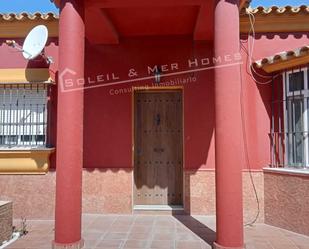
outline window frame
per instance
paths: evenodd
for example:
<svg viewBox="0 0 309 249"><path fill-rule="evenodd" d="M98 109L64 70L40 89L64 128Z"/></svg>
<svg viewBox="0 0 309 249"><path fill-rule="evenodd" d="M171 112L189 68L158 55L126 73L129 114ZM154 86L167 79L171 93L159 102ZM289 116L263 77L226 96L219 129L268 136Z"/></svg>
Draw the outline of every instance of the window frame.
<svg viewBox="0 0 309 249"><path fill-rule="evenodd" d="M30 103L23 102L24 107L28 105L29 106L24 109L13 110L15 112L8 114L12 116L1 117L1 121L4 126L2 132L4 133L2 134L4 141L0 145L0 151L5 150L28 150L47 149L51 147L48 144L49 140L50 113L50 93L52 84L48 83L40 82L29 83L31 82L23 83L7 83L1 84L1 88L7 88L8 90L13 89L17 91L21 91L20 97L18 92L17 99L24 98L27 93L34 91L38 92L41 91L43 92L38 95L43 94L42 103L36 104L37 105L43 105L39 108L44 108L42 116L32 110L32 100L30 95ZM30 113L35 113L33 117L35 117L36 122L32 123L32 121L22 124L16 124L18 118L26 120L24 119L27 118L22 116L28 113L29 111L31 120L32 114ZM7 134L8 125L14 125L13 130L17 130L12 134ZM8 143L4 142L11 138L17 139L17 142ZM43 126L43 134L36 133L41 129L37 126ZM10 102L5 103L5 97L2 103L8 106L13 104ZM44 136L44 141L40 140L35 140L36 137L40 137ZM1 109L3 115L6 115L6 108ZM16 120L14 124L10 124L11 120ZM27 137L31 137L31 140L23 140ZM33 128L37 130L32 134L30 134L33 130ZM20 126L25 126L22 131ZM32 124L37 127L31 128ZM9 118L10 122L5 121ZM13 95L10 92L9 95ZM13 116L17 115L17 117ZM31 129L28 131L26 130Z"/></svg>
<svg viewBox="0 0 309 249"><path fill-rule="evenodd" d="M285 71L282 75L283 83L282 81L283 87L283 99L282 103L284 112L284 129L285 137L284 135L285 143L285 154L284 158L285 162L284 167L291 168L300 168L309 169L309 128L308 130L309 122L309 76L309 71L307 67L301 67L301 68L294 70ZM288 110L290 102L287 101L290 99L296 99L300 97L302 100L302 105L304 109L302 116L303 116L302 121L302 127L305 127L302 131L304 137L303 154L303 162L299 165L291 165L289 158L289 147L294 145L290 145L290 139L287 137L290 135L289 126L291 113ZM304 89L295 91L290 91L290 80L289 75L293 74L298 72L302 72L304 77Z"/></svg>

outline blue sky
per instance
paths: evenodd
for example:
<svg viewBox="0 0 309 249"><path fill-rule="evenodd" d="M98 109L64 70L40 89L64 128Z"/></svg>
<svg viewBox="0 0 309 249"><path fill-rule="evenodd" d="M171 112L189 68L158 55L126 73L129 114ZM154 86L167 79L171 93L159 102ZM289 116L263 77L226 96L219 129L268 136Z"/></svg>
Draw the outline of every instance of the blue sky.
<svg viewBox="0 0 309 249"><path fill-rule="evenodd" d="M15 13L24 12L28 12L32 13L37 12L58 12L57 8L55 7L53 3L50 2L50 0L0 0L0 13L17 12ZM309 5L309 0L253 0L251 4L254 7L261 5L264 6L278 5L282 6L287 5L292 5L296 6L298 5L305 4Z"/></svg>
<svg viewBox="0 0 309 249"><path fill-rule="evenodd" d="M309 5L309 0L252 0L251 4L253 7L260 6L270 6L274 5L281 6L290 5L294 6L305 5Z"/></svg>

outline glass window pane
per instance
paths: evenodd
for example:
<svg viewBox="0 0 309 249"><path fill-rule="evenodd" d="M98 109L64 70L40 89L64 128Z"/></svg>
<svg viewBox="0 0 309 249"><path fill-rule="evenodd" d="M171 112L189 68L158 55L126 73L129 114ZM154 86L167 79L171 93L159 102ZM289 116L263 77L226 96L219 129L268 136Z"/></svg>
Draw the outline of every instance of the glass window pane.
<svg viewBox="0 0 309 249"><path fill-rule="evenodd" d="M288 142L288 161L290 165L301 166L304 162L304 143L305 139L304 134L304 115L303 98L289 98L288 103L288 110L287 108L288 116L288 134L287 138Z"/></svg>
<svg viewBox="0 0 309 249"><path fill-rule="evenodd" d="M307 82L305 82L306 86L306 89L309 89L309 65L307 68Z"/></svg>
<svg viewBox="0 0 309 249"><path fill-rule="evenodd" d="M304 89L304 72L302 71L298 72L290 73L289 76L289 91L299 91Z"/></svg>
<svg viewBox="0 0 309 249"><path fill-rule="evenodd" d="M40 84L26 84L18 86L12 85L0 85L0 147L11 147L15 146L28 147L44 146L45 144L47 121L47 86Z"/></svg>

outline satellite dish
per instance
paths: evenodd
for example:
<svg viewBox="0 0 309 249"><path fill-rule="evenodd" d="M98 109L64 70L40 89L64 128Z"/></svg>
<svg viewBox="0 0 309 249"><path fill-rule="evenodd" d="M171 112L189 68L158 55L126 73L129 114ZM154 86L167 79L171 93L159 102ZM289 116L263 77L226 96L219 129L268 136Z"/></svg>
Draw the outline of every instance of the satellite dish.
<svg viewBox="0 0 309 249"><path fill-rule="evenodd" d="M43 50L46 44L48 37L48 30L46 26L42 25L39 25L35 27L30 31L25 39L22 49L23 55L25 59L30 60L35 58L42 53Z"/></svg>
<svg viewBox="0 0 309 249"><path fill-rule="evenodd" d="M28 60L30 60L34 59L38 56L41 55L46 61L49 64L53 63L53 61L52 57L47 56L42 52L46 44L48 37L48 30L46 26L42 25L38 25L31 30L26 37L23 45L22 48L13 40L6 40L6 45L11 46L22 53L24 58Z"/></svg>

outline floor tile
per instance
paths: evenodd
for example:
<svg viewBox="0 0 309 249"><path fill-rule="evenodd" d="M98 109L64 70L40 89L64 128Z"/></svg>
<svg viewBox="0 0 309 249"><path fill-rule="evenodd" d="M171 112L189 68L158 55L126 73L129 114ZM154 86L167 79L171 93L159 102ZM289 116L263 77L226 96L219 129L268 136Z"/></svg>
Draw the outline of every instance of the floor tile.
<svg viewBox="0 0 309 249"><path fill-rule="evenodd" d="M196 241L201 239L196 235L193 233L177 233L175 237L175 240L178 241Z"/></svg>
<svg viewBox="0 0 309 249"><path fill-rule="evenodd" d="M173 241L167 241L157 240L153 240L150 245L150 248L153 249L174 249L174 246L175 242Z"/></svg>
<svg viewBox="0 0 309 249"><path fill-rule="evenodd" d="M82 234L85 241L85 249L111 249L134 248L138 249L142 248L149 249L211 249L211 246L216 237L214 230L215 226L215 216L193 216L149 215L83 215L83 229ZM309 237L278 228L263 224L257 224L245 228L245 233L246 249L309 249ZM51 249L51 242L54 237L54 222L49 220L38 221L36 220L27 220L27 226L29 233L6 248L7 249ZM21 220L14 220L14 224L18 227Z"/></svg>
<svg viewBox="0 0 309 249"><path fill-rule="evenodd" d="M124 241L122 240L103 240L97 244L95 248L102 248L106 249L119 248L123 245Z"/></svg>
<svg viewBox="0 0 309 249"><path fill-rule="evenodd" d="M131 227L130 225L115 225L113 224L108 230L111 232L129 232L129 231Z"/></svg>
<svg viewBox="0 0 309 249"><path fill-rule="evenodd" d="M154 233L153 236L153 240L175 240L175 234L173 233Z"/></svg>
<svg viewBox="0 0 309 249"><path fill-rule="evenodd" d="M124 244L123 248L128 249L146 248L147 246L148 241L146 240L127 240Z"/></svg>
<svg viewBox="0 0 309 249"><path fill-rule="evenodd" d="M176 249L202 249L201 243L197 241L180 241L176 242Z"/></svg>
<svg viewBox="0 0 309 249"><path fill-rule="evenodd" d="M109 232L105 234L103 238L103 240L125 240L127 238L128 234L129 233L121 233L113 232Z"/></svg>
<svg viewBox="0 0 309 249"><path fill-rule="evenodd" d="M128 236L128 240L148 240L150 239L152 235L151 232L141 233L131 232Z"/></svg>

